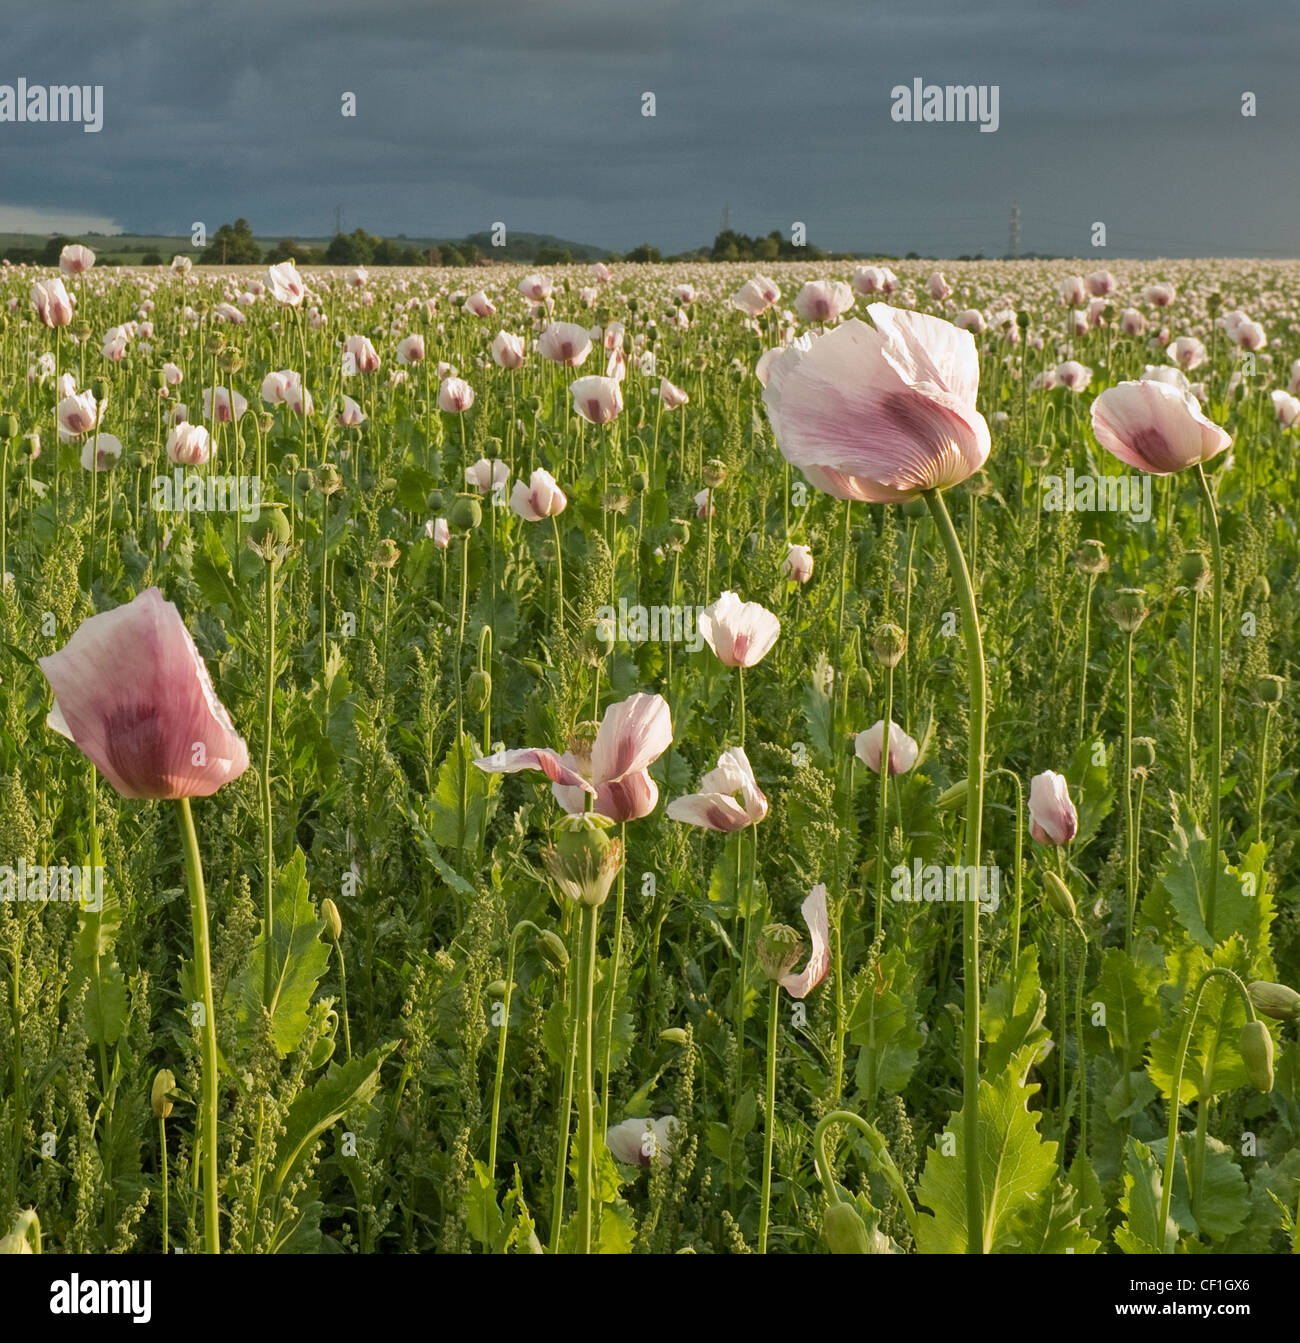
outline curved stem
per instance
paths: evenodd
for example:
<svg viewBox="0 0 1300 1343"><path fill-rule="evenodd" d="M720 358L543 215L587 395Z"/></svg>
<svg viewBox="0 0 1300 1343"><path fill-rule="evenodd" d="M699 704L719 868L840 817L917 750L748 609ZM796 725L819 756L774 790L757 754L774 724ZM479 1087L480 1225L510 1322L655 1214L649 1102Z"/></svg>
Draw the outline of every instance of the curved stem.
<svg viewBox="0 0 1300 1343"><path fill-rule="evenodd" d="M1255 1010L1245 986L1234 972L1224 967L1212 967L1203 974L1194 992L1190 1009L1187 1014L1176 1057L1176 1064L1169 1096L1169 1114L1166 1155L1163 1175L1157 1233L1164 1238L1164 1253L1173 1251L1166 1231L1171 1199L1178 1139L1179 1100L1188 1046L1205 987L1212 978L1225 977L1239 994L1244 1004L1249 1022L1256 1020ZM1189 1171L1189 1195L1192 1188ZM1176 1247L1177 1235L1175 1231L1174 1242Z"/></svg>
<svg viewBox="0 0 1300 1343"><path fill-rule="evenodd" d="M825 1150L826 1131L832 1123L845 1123L855 1125L866 1139L878 1166L899 1201L914 1239L918 1228L918 1215L901 1175L891 1157L885 1140L875 1127L856 1114L845 1110L833 1110L821 1118L814 1132L813 1142L815 1163L830 1201L841 1202Z"/></svg>
<svg viewBox="0 0 1300 1343"><path fill-rule="evenodd" d="M965 864L974 873L980 864L985 752L986 679L980 627L973 588L958 537L940 492L931 490L923 492L947 555L951 575L962 609L964 638L967 652L970 705L970 723L968 751ZM983 1202L979 1161L979 1116L978 1112L980 1001L979 966L979 901L963 901L963 1125L966 1177L966 1217L968 1253L984 1253Z"/></svg>

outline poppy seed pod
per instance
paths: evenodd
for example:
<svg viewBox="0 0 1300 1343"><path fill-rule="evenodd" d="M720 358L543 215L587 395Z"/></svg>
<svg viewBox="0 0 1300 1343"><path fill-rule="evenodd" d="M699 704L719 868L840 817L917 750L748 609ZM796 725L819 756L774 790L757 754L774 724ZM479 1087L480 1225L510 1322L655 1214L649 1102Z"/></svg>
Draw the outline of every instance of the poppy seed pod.
<svg viewBox="0 0 1300 1343"><path fill-rule="evenodd" d="M430 491L426 497L426 508L429 513L437 515L442 513L444 505L444 496L442 490L435 489Z"/></svg>
<svg viewBox="0 0 1300 1343"><path fill-rule="evenodd" d="M152 1085L150 1101L153 1112L158 1119L167 1119L173 1111L174 1105L171 1095L177 1085L174 1075L170 1070L164 1069L157 1073Z"/></svg>
<svg viewBox="0 0 1300 1343"><path fill-rule="evenodd" d="M874 656L886 668L895 668L905 655L907 648L907 640L904 631L895 624L886 622L878 626L873 636L872 645Z"/></svg>
<svg viewBox="0 0 1300 1343"><path fill-rule="evenodd" d="M279 558L281 548L288 545L291 535L290 525L282 506L263 504L257 523L252 523L246 537L246 543L269 563Z"/></svg>
<svg viewBox="0 0 1300 1343"><path fill-rule="evenodd" d="M1022 331L1028 330L1030 324L1030 314L1026 311L1019 311L1016 315L1016 326Z"/></svg>
<svg viewBox="0 0 1300 1343"><path fill-rule="evenodd" d="M770 980L779 981L791 971L802 955L803 940L798 930L784 924L767 924L758 937L756 954L759 965Z"/></svg>
<svg viewBox="0 0 1300 1343"><path fill-rule="evenodd" d="M469 532L479 527L482 522L482 509L479 501L476 497L466 494L458 494L449 514L450 523L460 532Z"/></svg>
<svg viewBox="0 0 1300 1343"><path fill-rule="evenodd" d="M901 506L903 514L910 519L918 519L926 515L929 510L924 498L916 497L904 501Z"/></svg>
<svg viewBox="0 0 1300 1343"><path fill-rule="evenodd" d="M1204 592L1208 586L1211 579L1211 564L1207 555L1199 551L1188 551L1180 560L1180 576L1185 584L1198 592Z"/></svg>
<svg viewBox="0 0 1300 1343"><path fill-rule="evenodd" d="M316 484L322 494L329 496L338 492L343 486L343 477L337 466L328 462L323 462L317 470L316 475Z"/></svg>
<svg viewBox="0 0 1300 1343"><path fill-rule="evenodd" d="M871 1241L865 1224L854 1206L846 1200L829 1205L823 1217L822 1234L828 1248L832 1254L871 1254Z"/></svg>
<svg viewBox="0 0 1300 1343"><path fill-rule="evenodd" d="M1110 605L1110 614L1122 631L1131 633L1139 629L1149 613L1144 589L1121 589L1116 594Z"/></svg>
<svg viewBox="0 0 1300 1343"><path fill-rule="evenodd" d="M720 487L725 481L727 477L727 469L725 464L721 459L713 458L705 462L702 474L702 478L706 486L711 489Z"/></svg>
<svg viewBox="0 0 1300 1343"><path fill-rule="evenodd" d="M372 556L372 562L381 569L392 569L398 563L401 553L400 549L391 538L382 539Z"/></svg>
<svg viewBox="0 0 1300 1343"><path fill-rule="evenodd" d="M1274 1087L1274 1044L1267 1027L1262 1021L1255 1020L1244 1023L1239 1038L1239 1051L1251 1084L1262 1094L1268 1095Z"/></svg>
<svg viewBox="0 0 1300 1343"><path fill-rule="evenodd" d="M660 1039L668 1043L683 1046L687 1044L690 1038L689 1033L683 1028L675 1027L666 1029L660 1032Z"/></svg>
<svg viewBox="0 0 1300 1343"><path fill-rule="evenodd" d="M548 871L564 895L575 902L591 907L603 905L607 899L615 877L623 864L623 847L620 840L607 834L615 822L596 813L567 816L557 823L557 842L543 851L542 857Z"/></svg>
<svg viewBox="0 0 1300 1343"><path fill-rule="evenodd" d="M1289 1020L1300 1018L1300 994L1286 985L1265 981L1255 981L1248 985L1248 993L1256 1011L1275 1020Z"/></svg>
<svg viewBox="0 0 1300 1343"><path fill-rule="evenodd" d="M1094 575L1107 572L1109 568L1109 560L1103 542L1093 539L1083 540L1075 556L1075 563L1080 572Z"/></svg>
<svg viewBox="0 0 1300 1343"><path fill-rule="evenodd" d="M1149 737L1133 738L1132 747L1132 759L1134 769L1148 770L1154 767L1156 759L1155 741Z"/></svg>
<svg viewBox="0 0 1300 1343"><path fill-rule="evenodd" d="M167 378L165 372L160 368L152 371L150 378L151 385L156 389L164 389L167 385Z"/></svg>
<svg viewBox="0 0 1300 1343"><path fill-rule="evenodd" d="M1051 450L1045 445L1040 444L1030 448L1026 454L1028 463L1037 470L1047 466L1051 459Z"/></svg>
<svg viewBox="0 0 1300 1343"><path fill-rule="evenodd" d="M325 930L330 940L337 943L341 937L342 931L342 922L340 913L334 901L327 897L322 903L320 911Z"/></svg>
<svg viewBox="0 0 1300 1343"><path fill-rule="evenodd" d="M1260 704L1271 707L1280 703L1283 699L1285 683L1283 678L1274 674L1263 674L1257 678L1254 687L1255 698Z"/></svg>

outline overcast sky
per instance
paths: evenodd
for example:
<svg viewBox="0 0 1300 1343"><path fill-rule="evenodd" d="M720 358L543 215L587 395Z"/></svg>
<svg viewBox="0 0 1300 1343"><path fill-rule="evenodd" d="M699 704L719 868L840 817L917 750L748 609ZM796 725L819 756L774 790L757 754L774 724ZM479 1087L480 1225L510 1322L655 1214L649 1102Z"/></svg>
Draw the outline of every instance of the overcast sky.
<svg viewBox="0 0 1300 1343"><path fill-rule="evenodd" d="M733 228L754 234L804 221L809 242L840 250L1002 255L1007 249L1010 206L1021 206L1021 250L1092 256L1300 255L1300 170L1298 166L1300 7L1292 0L1223 5L1162 0L790 0L778 5L749 0L224 0L217 4L178 0L48 0L9 7L0 82L103 84L104 129L0 123L0 229L115 228L172 234L246 215L260 235L328 235L341 205L345 227L387 234L459 236L494 223L624 250L646 240L671 253L711 242L728 207ZM993 134L969 124L898 124L890 118L891 88L920 76L928 83L998 85L1000 126ZM1106 252L1090 248L1091 225L1107 224ZM357 117L340 115L343 92L356 93ZM1243 91L1257 95L1257 116L1241 116ZM644 92L655 93L656 116L642 116Z"/></svg>

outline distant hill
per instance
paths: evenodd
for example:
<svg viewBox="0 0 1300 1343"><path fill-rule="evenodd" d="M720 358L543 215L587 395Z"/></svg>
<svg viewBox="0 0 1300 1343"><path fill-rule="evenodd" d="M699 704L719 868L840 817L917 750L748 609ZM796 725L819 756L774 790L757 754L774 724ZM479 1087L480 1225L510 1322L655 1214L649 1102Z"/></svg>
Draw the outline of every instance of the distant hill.
<svg viewBox="0 0 1300 1343"><path fill-rule="evenodd" d="M483 259L558 265L567 260L578 262L594 261L611 255L609 250L544 234L507 231L505 247L493 247L491 233L485 231L462 238L417 237L399 234L389 240L404 250L410 247L424 254L435 248L444 251L451 249L462 255L482 254ZM204 249L194 246L189 235L104 234L91 232L66 235L68 240L81 241L94 250L102 264L149 265L155 256L168 264L174 255L185 255L196 261ZM11 260L39 260L53 237L62 235L0 232L0 256L9 256ZM253 235L264 256L288 240L302 249L323 253L332 240L329 236Z"/></svg>

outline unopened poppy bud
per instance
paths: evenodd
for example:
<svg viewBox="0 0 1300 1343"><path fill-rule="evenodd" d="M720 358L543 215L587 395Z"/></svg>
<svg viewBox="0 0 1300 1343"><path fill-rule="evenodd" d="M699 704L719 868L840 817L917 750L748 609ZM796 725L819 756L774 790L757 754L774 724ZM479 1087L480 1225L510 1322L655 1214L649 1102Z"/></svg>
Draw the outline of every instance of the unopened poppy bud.
<svg viewBox="0 0 1300 1343"><path fill-rule="evenodd" d="M1246 1022L1242 1028L1239 1040L1239 1051L1251 1083L1262 1094L1269 1094L1274 1088L1274 1043L1266 1025L1258 1020Z"/></svg>
<svg viewBox="0 0 1300 1343"><path fill-rule="evenodd" d="M828 1248L832 1254L871 1254L871 1241L865 1224L854 1206L845 1200L831 1204L823 1215L822 1234Z"/></svg>
<svg viewBox="0 0 1300 1343"><path fill-rule="evenodd" d="M458 494L449 513L449 521L457 531L468 532L478 528L482 522L482 508L477 498L467 494Z"/></svg>
<svg viewBox="0 0 1300 1343"><path fill-rule="evenodd" d="M1110 614L1120 629L1125 632L1135 632L1142 624L1149 613L1145 591L1141 589L1122 589L1117 592L1110 605Z"/></svg>
<svg viewBox="0 0 1300 1343"><path fill-rule="evenodd" d="M636 471L631 478L631 485L634 492L640 494L649 489L650 483L648 474L644 471Z"/></svg>
<svg viewBox="0 0 1300 1343"><path fill-rule="evenodd" d="M0 415L0 440L9 440L14 438L18 435L19 427L17 418L13 413Z"/></svg>
<svg viewBox="0 0 1300 1343"><path fill-rule="evenodd" d="M1257 678L1254 688L1255 697L1260 704L1271 706L1280 703L1283 697L1285 683L1282 677L1272 674L1264 674Z"/></svg>
<svg viewBox="0 0 1300 1343"><path fill-rule="evenodd" d="M764 927L758 939L756 952L758 963L770 980L778 981L790 973L801 957L803 949L803 938L797 930L785 924L769 924Z"/></svg>
<svg viewBox="0 0 1300 1343"><path fill-rule="evenodd" d="M442 513L444 506L444 493L439 489L435 489L430 491L426 497L426 510L431 514L436 516Z"/></svg>
<svg viewBox="0 0 1300 1343"><path fill-rule="evenodd" d="M924 500L918 496L905 500L901 506L903 514L910 519L918 519L926 515L928 508Z"/></svg>
<svg viewBox="0 0 1300 1343"><path fill-rule="evenodd" d="M884 667L891 668L897 666L907 651L907 640L903 630L894 623L884 623L878 626L873 636L872 646L875 657Z"/></svg>
<svg viewBox="0 0 1300 1343"><path fill-rule="evenodd" d="M342 922L340 913L334 901L327 897L321 904L321 916L327 934L330 940L337 943L341 939L342 929Z"/></svg>
<svg viewBox="0 0 1300 1343"><path fill-rule="evenodd" d="M151 385L156 389L164 389L167 385L166 375L162 369L156 369L151 372L150 379Z"/></svg>
<svg viewBox="0 0 1300 1343"><path fill-rule="evenodd" d="M689 1034L685 1029L675 1027L662 1030L659 1038L667 1042L681 1046L687 1045L689 1038Z"/></svg>
<svg viewBox="0 0 1300 1343"><path fill-rule="evenodd" d="M1074 900L1068 888L1057 874L1049 871L1044 874L1043 891L1044 896L1051 908L1062 917L1071 920L1076 919L1076 908Z"/></svg>
<svg viewBox="0 0 1300 1343"><path fill-rule="evenodd" d="M101 377L96 377L91 384L91 392L96 402L102 404L107 400L109 393L109 386L108 381Z"/></svg>
<svg viewBox="0 0 1300 1343"><path fill-rule="evenodd" d="M1019 311L1016 315L1016 326L1022 331L1027 330L1030 325L1030 314L1026 311Z"/></svg>
<svg viewBox="0 0 1300 1343"><path fill-rule="evenodd" d="M538 936L538 949L543 959L555 971L562 971L569 963L569 952L564 942L554 931L544 930Z"/></svg>
<svg viewBox="0 0 1300 1343"><path fill-rule="evenodd" d="M497 999L503 999L507 990L507 982L503 979L499 979L490 982L486 987L486 991L489 997Z"/></svg>
<svg viewBox="0 0 1300 1343"><path fill-rule="evenodd" d="M473 714L482 712L491 699L492 681L489 672L476 669L469 677L466 684L465 699L466 706Z"/></svg>
<svg viewBox="0 0 1300 1343"><path fill-rule="evenodd" d="M688 521L681 519L674 519L669 530L670 540L678 546L683 547L689 543L690 537L690 526Z"/></svg>
<svg viewBox="0 0 1300 1343"><path fill-rule="evenodd" d="M176 1085L175 1077L170 1070L162 1069L156 1075L151 1090L150 1104L155 1116L161 1119L167 1119L173 1111L174 1103L171 1097Z"/></svg>
<svg viewBox="0 0 1300 1343"><path fill-rule="evenodd" d="M598 657L607 657L614 651L616 627L613 619L598 619L593 622L588 635L588 641L591 651Z"/></svg>
<svg viewBox="0 0 1300 1343"><path fill-rule="evenodd" d="M969 789L969 780L961 780L943 791L935 801L935 808L940 811L950 811L958 809L965 804Z"/></svg>
<svg viewBox="0 0 1300 1343"><path fill-rule="evenodd" d="M1285 985L1264 981L1255 981L1248 985L1248 993L1256 1010L1272 1019L1285 1020L1300 1018L1300 993Z"/></svg>

